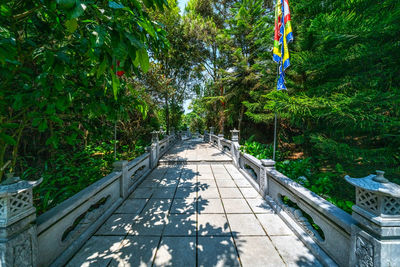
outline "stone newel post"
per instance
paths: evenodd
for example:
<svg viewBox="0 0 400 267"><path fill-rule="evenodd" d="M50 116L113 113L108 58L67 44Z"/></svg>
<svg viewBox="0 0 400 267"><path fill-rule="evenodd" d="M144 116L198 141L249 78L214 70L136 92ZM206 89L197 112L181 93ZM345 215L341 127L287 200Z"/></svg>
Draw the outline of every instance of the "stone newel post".
<svg viewBox="0 0 400 267"><path fill-rule="evenodd" d="M390 182L384 177L384 171L377 171L377 174L358 179L347 176L345 178L348 182L356 187L356 203L353 207L353 211L352 216L358 223L352 226L352 248L350 258L350 266L372 266L376 267L385 266L400 266L400 186Z"/></svg>
<svg viewBox="0 0 400 267"><path fill-rule="evenodd" d="M223 149L221 142L221 141L224 137L225 136L221 133L222 134L218 134L218 147L220 150L224 150Z"/></svg>
<svg viewBox="0 0 400 267"><path fill-rule="evenodd" d="M235 167L239 167L240 148L239 141L239 130L234 129L234 130L229 131L231 132L231 152Z"/></svg>
<svg viewBox="0 0 400 267"><path fill-rule="evenodd" d="M34 182L22 180L15 176L10 183L0 185L0 266L37 266L38 245L37 242L37 232L35 223L36 217L36 210L33 204L33 198L32 189L42 181L42 179Z"/></svg>
<svg viewBox="0 0 400 267"><path fill-rule="evenodd" d="M262 159L261 161L262 167L261 165L260 176L260 192L263 197L269 194L268 180L267 171L275 168L275 161L270 159Z"/></svg>
<svg viewBox="0 0 400 267"><path fill-rule="evenodd" d="M214 135L214 127L209 127L210 130L209 135L209 142L212 143L213 143L211 136L212 135Z"/></svg>
<svg viewBox="0 0 400 267"><path fill-rule="evenodd" d="M113 163L114 171L122 172L122 174L120 178L120 195L123 199L124 198L127 196L129 187L129 182L128 171L127 164L128 166L128 161L124 160L120 160Z"/></svg>
<svg viewBox="0 0 400 267"><path fill-rule="evenodd" d="M159 154L159 140L158 133L157 131L153 131L151 132L152 136L152 143L150 149L150 166L151 168L155 168L157 165Z"/></svg>

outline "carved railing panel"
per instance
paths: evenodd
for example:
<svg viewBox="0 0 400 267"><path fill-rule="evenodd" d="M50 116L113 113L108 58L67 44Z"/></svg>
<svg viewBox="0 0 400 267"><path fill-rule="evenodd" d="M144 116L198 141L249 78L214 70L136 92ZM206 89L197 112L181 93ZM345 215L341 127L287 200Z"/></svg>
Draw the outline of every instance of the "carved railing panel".
<svg viewBox="0 0 400 267"><path fill-rule="evenodd" d="M279 214L284 211L291 219L285 221L290 225L297 224L301 230L295 230L301 237L301 231L310 238L341 266L347 266L349 262L349 253L351 242L351 226L354 222L350 215L314 193L275 170L267 170L269 189L269 199ZM281 199L285 196L290 202L295 204L295 207L290 205ZM316 228L317 227L321 230L320 234ZM315 227L311 224L315 223ZM316 246L315 250L319 250Z"/></svg>
<svg viewBox="0 0 400 267"><path fill-rule="evenodd" d="M120 182L121 172L114 172L93 184L42 215L38 219L38 236L39 258L39 266L49 266L53 263L53 266L60 266L73 255L73 250L69 249L74 242L76 246L86 241L96 230L96 225L100 225L113 211L123 200L120 195Z"/></svg>

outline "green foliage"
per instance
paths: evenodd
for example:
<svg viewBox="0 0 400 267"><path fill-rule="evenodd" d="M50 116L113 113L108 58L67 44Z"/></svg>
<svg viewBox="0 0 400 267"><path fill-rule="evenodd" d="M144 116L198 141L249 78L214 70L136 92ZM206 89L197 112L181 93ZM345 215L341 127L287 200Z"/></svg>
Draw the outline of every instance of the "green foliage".
<svg viewBox="0 0 400 267"><path fill-rule="evenodd" d="M50 161L44 163L43 169L31 167L27 168L22 174L22 178L25 179L37 176L40 174L43 178L43 182L39 186L34 193L34 199L35 205L38 209L39 214L53 207L62 202L111 172L114 159L114 146L112 142L109 143L103 142L98 145L88 145L85 149L80 151L77 149L64 153L60 153ZM144 146L138 144L132 152L128 146L122 146L117 155L117 160L124 159L131 160L144 152Z"/></svg>
<svg viewBox="0 0 400 267"><path fill-rule="evenodd" d="M347 211L352 204L354 190L342 180L345 174L361 178L377 169L384 169L392 182L400 183L400 155L400 48L399 44L400 24L400 2L395 0L380 2L369 0L348 1L344 0L327 2L302 0L290 2L294 41L289 47L291 56L291 65L286 72L288 91L276 91L277 64L273 62L271 53L273 32L274 13L269 4L254 0L243 0L234 2L200 1L192 0L187 8L193 20L198 22L209 20L215 22L220 42L215 43L219 61L213 61L212 54L202 53L203 57L209 57L208 62L215 62L213 72L217 75L204 75L203 91L198 101L206 111L203 117L207 126L218 126L217 130L226 133L233 128L240 128L241 137L247 138L253 135L258 139L272 143L274 115L278 114L278 151L283 151L276 167L293 179L303 176L308 178L305 186ZM243 150L259 158L272 158L271 146L260 144L251 140L245 143Z"/></svg>
<svg viewBox="0 0 400 267"><path fill-rule="evenodd" d="M241 147L241 151L249 154L252 155L258 159L266 159L273 158L273 145L271 144L263 144L256 141L254 141L254 136L251 136ZM278 162L284 158L283 152L282 154L281 151L276 151L276 153L275 157Z"/></svg>
<svg viewBox="0 0 400 267"><path fill-rule="evenodd" d="M343 168L339 163L335 168L335 170L331 171L320 172L320 166L310 157L302 159L298 159L294 160L284 159L285 155L277 152L277 161L275 167L278 171L307 188L349 213L351 213L351 208L353 204L354 190L349 184L345 182ZM259 159L265 159L272 158L272 145L264 144L249 139L241 146L241 150Z"/></svg>

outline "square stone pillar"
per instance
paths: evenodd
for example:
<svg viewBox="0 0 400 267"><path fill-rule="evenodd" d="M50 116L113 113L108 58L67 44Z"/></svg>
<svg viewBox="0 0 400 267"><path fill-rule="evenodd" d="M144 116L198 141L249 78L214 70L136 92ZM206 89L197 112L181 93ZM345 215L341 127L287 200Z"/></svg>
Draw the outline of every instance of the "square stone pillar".
<svg viewBox="0 0 400 267"><path fill-rule="evenodd" d="M152 136L152 143L150 147L150 166L151 168L155 168L156 167L158 163L158 159L160 154L159 149L159 140L158 133L157 131L153 131L151 132Z"/></svg>
<svg viewBox="0 0 400 267"><path fill-rule="evenodd" d="M37 266L38 247L36 226L35 222L36 218L36 210L33 204L33 198L32 189L42 181L42 179L33 182L29 181L21 180L17 177L7 179L4 183L0 185L0 266Z"/></svg>
<svg viewBox="0 0 400 267"><path fill-rule="evenodd" d="M128 161L124 160L120 160L122 161L117 161L113 163L114 171L121 172L122 172L122 174L120 178L120 195L123 199L124 198L127 196L129 187L129 182L128 171L127 164L128 166Z"/></svg>
<svg viewBox="0 0 400 267"><path fill-rule="evenodd" d="M224 137L223 134L218 134L218 149L219 149L223 151L223 147L222 146L221 141Z"/></svg>
<svg viewBox="0 0 400 267"><path fill-rule="evenodd" d="M240 148L239 141L239 131L235 129L230 131L231 133L231 152L235 167L239 167Z"/></svg>
<svg viewBox="0 0 400 267"><path fill-rule="evenodd" d="M240 131L235 129L230 131L231 133L231 139L234 143L235 142L239 143L239 133Z"/></svg>
<svg viewBox="0 0 400 267"><path fill-rule="evenodd" d="M346 176L345 178L348 182L356 187L356 203L353 207L352 217L357 221L357 225L352 225L350 260L349 266L370 266L379 267L383 266L387 267L400 266L400 186L390 182L384 177L384 171L377 171L377 175L372 175L362 178L353 178Z"/></svg>
<svg viewBox="0 0 400 267"><path fill-rule="evenodd" d="M262 159L261 162L262 165L260 171L260 184L259 186L261 195L264 197L269 194L268 180L268 176L267 171L275 168L275 161L270 159Z"/></svg>

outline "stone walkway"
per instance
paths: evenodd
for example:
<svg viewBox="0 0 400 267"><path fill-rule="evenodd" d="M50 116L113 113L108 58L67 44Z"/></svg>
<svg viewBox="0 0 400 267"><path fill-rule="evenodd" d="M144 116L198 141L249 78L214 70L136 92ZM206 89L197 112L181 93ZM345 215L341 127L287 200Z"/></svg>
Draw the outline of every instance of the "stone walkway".
<svg viewBox="0 0 400 267"><path fill-rule="evenodd" d="M224 164L233 162L229 156L208 144L201 142L201 139L195 139L193 140L179 143L172 148L164 156L160 161L160 164L167 163L179 163L184 161L190 164L207 163L218 164L216 163Z"/></svg>
<svg viewBox="0 0 400 267"><path fill-rule="evenodd" d="M229 164L214 164L167 166L160 166L153 171L70 261L67 266L185 266L319 266L321 265L304 245L291 231L280 218L251 186L246 179L233 165ZM206 144L189 141L176 147L166 156L173 157L173 152L185 154L181 158L191 159L192 155L203 157L205 159L221 152ZM202 148L206 153L197 151Z"/></svg>

